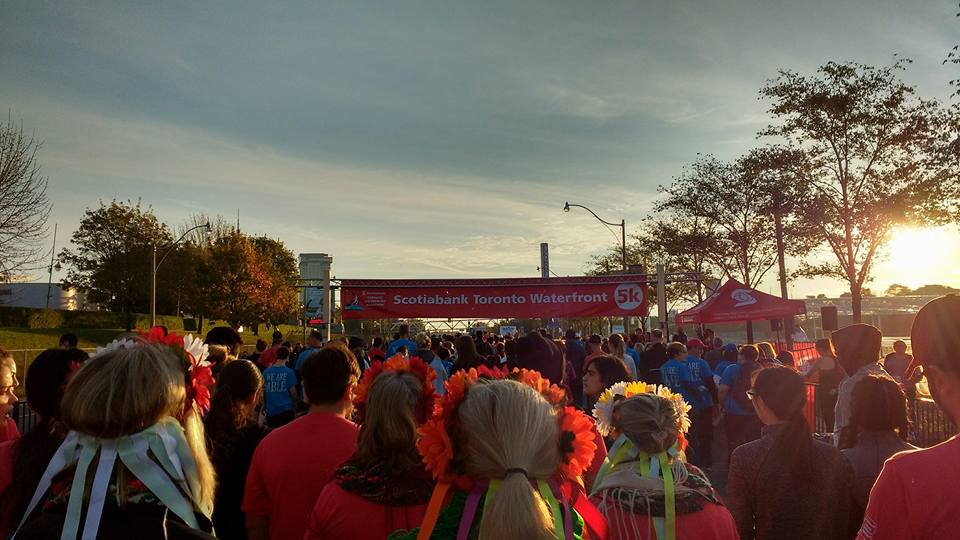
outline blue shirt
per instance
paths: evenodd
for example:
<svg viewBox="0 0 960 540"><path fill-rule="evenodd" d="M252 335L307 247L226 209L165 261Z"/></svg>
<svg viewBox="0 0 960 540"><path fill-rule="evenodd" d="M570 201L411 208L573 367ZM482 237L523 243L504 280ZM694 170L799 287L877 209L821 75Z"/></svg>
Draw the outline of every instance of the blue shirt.
<svg viewBox="0 0 960 540"><path fill-rule="evenodd" d="M303 363L308 357L316 352L321 350L321 348L310 347L303 350L298 356L295 363L295 368L298 372L301 368Z"/></svg>
<svg viewBox="0 0 960 540"><path fill-rule="evenodd" d="M731 364L722 372L720 384L729 387L730 389L723 405L725 413L741 416L748 416L756 414L753 410L744 409L733 397L733 389L739 377L740 371L740 364Z"/></svg>
<svg viewBox="0 0 960 540"><path fill-rule="evenodd" d="M390 343L386 352L386 358L389 359L395 355L400 347L406 345L408 353L411 357L417 350L416 343L409 339L403 338L395 340Z"/></svg>
<svg viewBox="0 0 960 540"><path fill-rule="evenodd" d="M724 372L729 365L735 365L725 360L721 360L717 365L714 373L717 377L722 379Z"/></svg>
<svg viewBox="0 0 960 540"><path fill-rule="evenodd" d="M712 405L712 399L704 383L704 377L712 377L712 373L705 361L694 357L690 357L682 362L673 358L661 365L660 372L662 383L675 392L680 393L686 402L694 409L702 409Z"/></svg>
<svg viewBox="0 0 960 540"><path fill-rule="evenodd" d="M296 386L296 373L291 369L284 366L272 366L263 371L265 412L268 417L276 416L281 413L294 410L294 403L289 391Z"/></svg>
<svg viewBox="0 0 960 540"><path fill-rule="evenodd" d="M636 368L639 368L640 362L640 357L639 353L629 346L626 348L626 352L632 359Z"/></svg>
<svg viewBox="0 0 960 540"><path fill-rule="evenodd" d="M443 361L439 357L435 357L430 363L430 367L433 368L436 374L436 378L433 382L435 393L438 395L443 395L446 391L443 383L449 378L448 371Z"/></svg>

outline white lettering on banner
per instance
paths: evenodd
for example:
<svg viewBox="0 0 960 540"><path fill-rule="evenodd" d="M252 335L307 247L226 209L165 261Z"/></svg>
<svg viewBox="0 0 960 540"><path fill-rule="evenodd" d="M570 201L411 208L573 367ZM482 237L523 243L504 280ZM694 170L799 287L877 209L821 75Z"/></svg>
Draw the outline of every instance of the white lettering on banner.
<svg viewBox="0 0 960 540"><path fill-rule="evenodd" d="M594 303L607 302L609 297L607 293L588 294L576 293L562 295L554 294L544 294L532 293L530 295L531 303L537 304L552 303Z"/></svg>
<svg viewBox="0 0 960 540"><path fill-rule="evenodd" d="M470 297L465 294L455 296L435 295L422 295L412 296L394 295L393 300L394 305L467 305L471 304L482 305L527 304L525 303L540 304L586 303L605 303L609 301L609 293L600 293L586 294L574 292L569 294L550 294L532 293L527 296L514 294L506 295L487 296L475 294ZM643 293L639 286L628 284L623 284L616 290L618 305L623 309L635 309L643 302ZM627 287L622 292L621 287Z"/></svg>
<svg viewBox="0 0 960 540"><path fill-rule="evenodd" d="M473 295L474 303L479 305L498 304L524 304L528 301L525 297L513 294L515 295L503 296L489 296Z"/></svg>
<svg viewBox="0 0 960 540"><path fill-rule="evenodd" d="M466 294L455 296L443 296L438 294L429 296L425 295L411 296L407 296L395 295L393 300L394 304L401 305L465 305L469 303Z"/></svg>

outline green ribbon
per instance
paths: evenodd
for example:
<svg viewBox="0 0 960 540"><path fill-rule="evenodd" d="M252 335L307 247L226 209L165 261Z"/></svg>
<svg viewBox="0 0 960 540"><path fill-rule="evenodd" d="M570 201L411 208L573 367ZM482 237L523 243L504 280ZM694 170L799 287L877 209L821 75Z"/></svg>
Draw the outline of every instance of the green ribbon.
<svg viewBox="0 0 960 540"><path fill-rule="evenodd" d="M558 540L564 540L565 536L564 531L564 522L559 503L552 492L547 481L538 478L537 484L541 496L547 503L550 508L554 523L554 531Z"/></svg>
<svg viewBox="0 0 960 540"><path fill-rule="evenodd" d="M671 467L670 466L666 452L661 452L657 457L659 461L664 483L665 502L666 540L676 540L676 514L675 485Z"/></svg>

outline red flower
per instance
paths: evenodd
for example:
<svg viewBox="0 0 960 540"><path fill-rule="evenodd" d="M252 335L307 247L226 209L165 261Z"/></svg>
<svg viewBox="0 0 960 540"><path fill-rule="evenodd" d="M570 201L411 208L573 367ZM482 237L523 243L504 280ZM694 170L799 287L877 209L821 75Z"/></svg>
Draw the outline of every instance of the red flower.
<svg viewBox="0 0 960 540"><path fill-rule="evenodd" d="M210 387L214 385L215 381L210 366L204 366L194 365L190 370L190 385L187 391L188 401L195 403L199 409L203 416L210 410Z"/></svg>
<svg viewBox="0 0 960 540"><path fill-rule="evenodd" d="M166 330L159 326L154 326L148 331L138 330L139 337L144 340L150 343L161 344L182 349L184 348L183 337L173 332L167 333Z"/></svg>
<svg viewBox="0 0 960 540"><path fill-rule="evenodd" d="M416 444L427 470L432 473L435 479L439 479L445 476L450 462L453 458L453 445L443 422L437 418L424 423L418 430L419 436Z"/></svg>
<svg viewBox="0 0 960 540"><path fill-rule="evenodd" d="M578 409L568 406L563 409L559 419L561 433L560 440L562 460L559 470L566 478L571 479L579 478L592 462L597 448L591 419Z"/></svg>

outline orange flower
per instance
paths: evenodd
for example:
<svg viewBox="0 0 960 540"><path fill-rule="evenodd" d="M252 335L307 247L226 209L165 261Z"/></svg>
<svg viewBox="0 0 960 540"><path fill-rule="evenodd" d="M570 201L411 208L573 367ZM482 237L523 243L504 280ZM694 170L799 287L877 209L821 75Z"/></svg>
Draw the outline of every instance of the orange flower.
<svg viewBox="0 0 960 540"><path fill-rule="evenodd" d="M575 479L580 477L593 461L597 447L592 420L582 412L573 407L566 406L563 410L559 420L561 432L560 442L561 446L562 462L559 468L560 472L568 479Z"/></svg>
<svg viewBox="0 0 960 540"><path fill-rule="evenodd" d="M532 388L542 395L546 400L556 407L562 406L566 404L566 392L561 388L542 376L538 371L525 369L514 368L513 377Z"/></svg>
<svg viewBox="0 0 960 540"><path fill-rule="evenodd" d="M410 362L407 358L400 354L396 354L390 358L385 362L385 369L393 371L410 371Z"/></svg>
<svg viewBox="0 0 960 540"><path fill-rule="evenodd" d="M434 419L425 423L418 429L419 437L416 444L417 448L421 455L428 471L430 471L435 479L444 478L448 466L453 457L453 447L443 421L438 419Z"/></svg>

